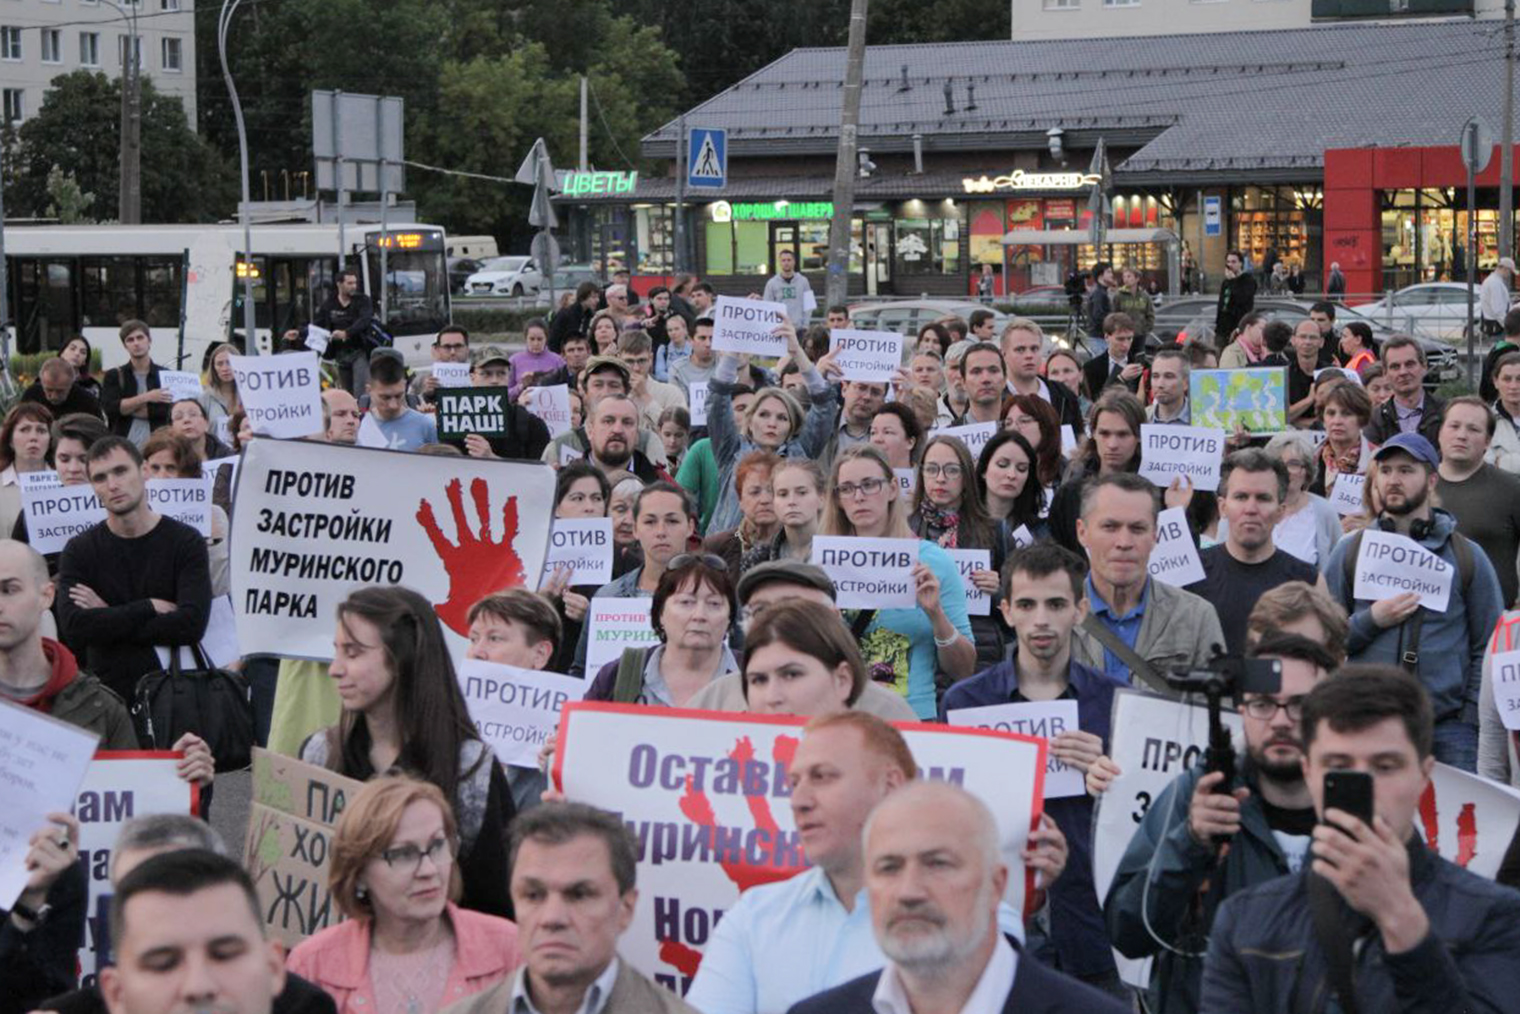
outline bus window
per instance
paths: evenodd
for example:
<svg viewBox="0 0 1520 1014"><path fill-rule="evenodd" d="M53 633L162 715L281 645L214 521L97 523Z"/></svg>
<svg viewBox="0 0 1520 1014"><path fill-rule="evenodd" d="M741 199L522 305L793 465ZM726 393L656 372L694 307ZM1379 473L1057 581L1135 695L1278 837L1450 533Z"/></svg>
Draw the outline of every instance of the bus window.
<svg viewBox="0 0 1520 1014"><path fill-rule="evenodd" d="M143 298L140 317L152 327L165 328L178 328L180 322L182 261L180 257L143 257L142 261L143 269Z"/></svg>
<svg viewBox="0 0 1520 1014"><path fill-rule="evenodd" d="M82 322L85 327L115 327L139 316L136 261L133 257L81 258L82 290Z"/></svg>
<svg viewBox="0 0 1520 1014"><path fill-rule="evenodd" d="M14 310L19 352L33 353L60 348L67 339L77 333L72 260L17 259L13 261L15 303Z"/></svg>
<svg viewBox="0 0 1520 1014"><path fill-rule="evenodd" d="M421 231L388 234L398 240L388 253L386 268L389 276L382 299L385 307L385 326L395 336L435 334L449 319L446 264L441 232ZM379 237L375 235L366 251L367 289L372 295L379 295L380 261Z"/></svg>

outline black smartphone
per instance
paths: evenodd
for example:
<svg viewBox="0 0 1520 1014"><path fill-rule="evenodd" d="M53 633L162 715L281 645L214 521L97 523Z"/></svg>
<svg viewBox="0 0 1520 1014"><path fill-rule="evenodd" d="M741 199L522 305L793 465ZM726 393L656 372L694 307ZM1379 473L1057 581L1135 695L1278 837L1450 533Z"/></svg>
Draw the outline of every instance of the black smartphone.
<svg viewBox="0 0 1520 1014"><path fill-rule="evenodd" d="M1365 772L1342 770L1331 770L1324 775L1323 788L1323 804L1325 812L1333 808L1355 816L1371 827L1373 821L1374 807L1374 792L1372 776Z"/></svg>

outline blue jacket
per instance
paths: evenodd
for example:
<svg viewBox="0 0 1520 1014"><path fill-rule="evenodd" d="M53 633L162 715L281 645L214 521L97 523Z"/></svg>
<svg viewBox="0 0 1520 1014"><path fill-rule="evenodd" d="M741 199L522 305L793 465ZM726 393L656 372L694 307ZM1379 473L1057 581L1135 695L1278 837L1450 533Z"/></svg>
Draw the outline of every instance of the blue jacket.
<svg viewBox="0 0 1520 1014"><path fill-rule="evenodd" d="M1089 986L1045 967L1022 951L1014 941L1009 941L1019 953L1014 982L1002 1009L1005 1014L1128 1014L1130 1007ZM787 1014L874 1014L872 998L883 971L877 971L825 991L791 1006Z"/></svg>
<svg viewBox="0 0 1520 1014"><path fill-rule="evenodd" d="M1464 597L1460 577L1455 575L1447 611L1439 614L1424 608L1423 627L1420 634L1418 677L1429 693L1436 721L1460 718L1476 726L1483 657L1489 639L1503 611L1502 594L1494 567L1484 552L1473 543L1473 577ZM1331 595L1351 614L1348 647L1349 662L1400 665L1402 649L1400 641L1408 623L1386 629L1379 628L1371 617L1371 600L1353 599L1352 587L1346 580L1346 555L1355 536L1346 536L1336 546L1323 572ZM1449 542L1456 529L1456 518L1442 509L1434 509L1431 534L1416 542L1456 567L1456 555Z"/></svg>
<svg viewBox="0 0 1520 1014"><path fill-rule="evenodd" d="M1409 845L1412 889L1430 921L1430 933L1412 951L1389 955L1369 920L1353 948L1358 1008L1370 1014L1494 1014L1518 1010L1520 993L1520 893L1463 870L1432 852L1415 836ZM1327 968L1315 934L1304 873L1271 881L1228 899L1217 913L1205 966L1201 1012L1237 1014L1318 1014L1326 1009Z"/></svg>
<svg viewBox="0 0 1520 1014"><path fill-rule="evenodd" d="M1055 956L1051 964L1070 975L1085 976L1112 973L1115 967L1093 879L1092 834L1093 799L1087 795L1050 799L1043 806L1065 835L1069 850L1066 868L1049 889L1051 926L1050 941ZM1105 754L1109 748L1111 715L1115 684L1098 671L1073 661L1068 671L1069 695L1077 700L1079 729L1102 738ZM1015 647L1010 659L953 685L943 696L940 708L941 722L950 710L1012 703L1018 688Z"/></svg>

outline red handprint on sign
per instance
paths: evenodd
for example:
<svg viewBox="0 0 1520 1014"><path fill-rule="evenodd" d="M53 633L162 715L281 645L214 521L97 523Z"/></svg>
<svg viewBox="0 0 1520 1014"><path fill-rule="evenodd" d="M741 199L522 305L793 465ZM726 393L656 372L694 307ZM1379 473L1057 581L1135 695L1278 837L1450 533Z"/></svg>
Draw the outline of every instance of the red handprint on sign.
<svg viewBox="0 0 1520 1014"><path fill-rule="evenodd" d="M1477 854L1477 825L1474 802L1463 803L1456 820L1457 840L1457 852L1450 859L1465 870ZM1433 850L1439 852L1439 813L1434 781L1426 786L1419 802L1419 814L1427 844Z"/></svg>
<svg viewBox="0 0 1520 1014"><path fill-rule="evenodd" d="M771 850L764 864L756 865L724 859L719 862L725 874L742 892L754 886L788 879L799 871L796 867L777 862L776 851ZM717 827L717 819L705 792L696 790L692 778L688 775L686 791L679 804L682 813L695 824L711 828ZM763 795L747 795L746 802L757 829L768 833L774 842L779 833L779 827L771 812L768 799ZM789 766L798 744L796 737L778 736L772 747L772 759L784 766ZM754 746L748 737L741 737L729 754L729 758L742 765L754 759Z"/></svg>
<svg viewBox="0 0 1520 1014"><path fill-rule="evenodd" d="M502 507L502 539L493 542L489 512L489 489L485 479L477 478L471 481L470 493L480 522L477 535L464 514L462 480L452 479L445 490L453 515L458 545L451 544L439 528L431 502L420 500L416 518L428 536L449 577L448 600L434 607L438 617L450 629L463 636L468 634L467 614L470 606L492 592L525 585L525 574L522 562L513 545L519 529L516 497L508 497Z"/></svg>

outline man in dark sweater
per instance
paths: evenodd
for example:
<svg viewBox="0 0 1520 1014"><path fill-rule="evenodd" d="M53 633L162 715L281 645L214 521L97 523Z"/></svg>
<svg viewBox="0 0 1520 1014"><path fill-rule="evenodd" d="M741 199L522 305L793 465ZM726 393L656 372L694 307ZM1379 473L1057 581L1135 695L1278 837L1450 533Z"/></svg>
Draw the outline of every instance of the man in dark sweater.
<svg viewBox="0 0 1520 1014"><path fill-rule="evenodd" d="M39 370L38 379L24 391L20 400L45 405L51 412L56 420L66 415L80 413L103 417L100 401L94 394L76 384L77 372L71 364L60 358L54 357L45 361Z"/></svg>
<svg viewBox="0 0 1520 1014"><path fill-rule="evenodd" d="M1444 408L1439 436L1441 457L1437 490L1442 506L1457 519L1457 531L1479 545L1496 569L1505 609L1512 608L1520 591L1520 580L1517 576L1517 561L1520 557L1520 477L1485 462L1485 456L1496 427L1496 414L1477 397L1463 396L1451 400Z"/></svg>
<svg viewBox="0 0 1520 1014"><path fill-rule="evenodd" d="M1247 619L1261 594L1289 581L1301 581L1325 588L1315 567L1276 547L1272 536L1286 497L1289 479L1285 463L1253 448L1232 453L1224 462L1219 491L1220 512L1229 525L1226 541L1201 553L1206 578L1185 588L1214 605L1225 636L1225 650L1232 655L1243 655L1246 648Z"/></svg>
<svg viewBox="0 0 1520 1014"><path fill-rule="evenodd" d="M161 667L153 647L197 645L205 633L211 600L208 557L204 539L191 527L152 511L146 499L142 455L129 440L110 436L94 443L86 460L91 486L107 513L106 520L71 539L62 553L59 576L59 621L63 639L99 678L124 699L131 702L138 678Z"/></svg>

